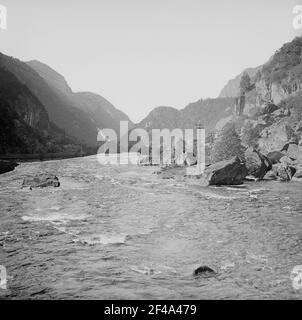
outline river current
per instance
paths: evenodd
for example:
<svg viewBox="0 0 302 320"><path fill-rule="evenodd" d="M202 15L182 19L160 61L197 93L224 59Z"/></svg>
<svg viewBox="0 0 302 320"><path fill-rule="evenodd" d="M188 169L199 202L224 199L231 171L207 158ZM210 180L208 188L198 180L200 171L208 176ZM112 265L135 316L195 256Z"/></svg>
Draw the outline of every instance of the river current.
<svg viewBox="0 0 302 320"><path fill-rule="evenodd" d="M216 187L204 188L190 181L166 180L153 173L157 168L128 165L100 165L94 157L44 162L23 163L12 172L0 176L0 264L7 268L7 290L0 289L0 298L9 299L301 299L302 290L295 290L290 279L291 270L297 265L302 265L302 183L260 182L247 183L239 188L231 187ZM21 189L23 178L45 172L57 175L61 183L61 188ZM205 264L215 270L217 275L193 277L193 270Z"/></svg>

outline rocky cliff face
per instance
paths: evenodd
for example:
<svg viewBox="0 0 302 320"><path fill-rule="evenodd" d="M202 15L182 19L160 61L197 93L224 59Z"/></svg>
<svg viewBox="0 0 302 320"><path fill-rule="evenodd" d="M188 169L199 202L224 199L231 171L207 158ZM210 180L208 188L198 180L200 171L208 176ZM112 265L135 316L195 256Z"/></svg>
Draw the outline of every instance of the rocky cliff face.
<svg viewBox="0 0 302 320"><path fill-rule="evenodd" d="M0 93L2 102L4 102L17 113L21 120L26 124L30 126L35 129L48 131L49 127L49 118L47 113L45 109L38 99L29 91L27 87L19 83L17 79L11 74L6 70L0 67Z"/></svg>
<svg viewBox="0 0 302 320"><path fill-rule="evenodd" d="M220 98L231 97L238 97L240 94L240 83L242 76L246 73L252 78L256 75L259 70L261 70L262 66L258 66L260 67L253 68L249 68L245 70L240 74L233 79L228 82L222 90L219 96Z"/></svg>
<svg viewBox="0 0 302 320"><path fill-rule="evenodd" d="M281 49L277 51L267 63L263 65L251 79L253 85L242 95L237 97L235 103L234 108L237 118L245 121L245 124L251 120L255 122L255 127L261 125L262 129L259 133L258 140L258 147L261 152L265 154L275 151L280 151L285 144L291 139L299 140L301 136L302 103L302 37L298 37L291 42L284 45Z"/></svg>

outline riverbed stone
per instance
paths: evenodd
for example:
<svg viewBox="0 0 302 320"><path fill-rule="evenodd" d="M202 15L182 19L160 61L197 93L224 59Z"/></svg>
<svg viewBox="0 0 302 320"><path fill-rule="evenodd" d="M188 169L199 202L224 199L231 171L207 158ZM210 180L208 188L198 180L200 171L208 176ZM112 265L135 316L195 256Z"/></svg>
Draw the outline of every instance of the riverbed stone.
<svg viewBox="0 0 302 320"><path fill-rule="evenodd" d="M283 181L289 181L293 179L291 178L295 175L296 171L295 167L289 165L285 163L282 163L275 165L273 169L276 173L278 180Z"/></svg>
<svg viewBox="0 0 302 320"><path fill-rule="evenodd" d="M213 275L217 273L211 268L207 266L202 266L200 267L199 267L195 270L194 270L193 274L194 276L203 275Z"/></svg>
<svg viewBox="0 0 302 320"><path fill-rule="evenodd" d="M34 177L28 178L24 178L23 182L22 187L38 188L51 187L60 187L60 183L58 177L54 175L50 174L39 174Z"/></svg>

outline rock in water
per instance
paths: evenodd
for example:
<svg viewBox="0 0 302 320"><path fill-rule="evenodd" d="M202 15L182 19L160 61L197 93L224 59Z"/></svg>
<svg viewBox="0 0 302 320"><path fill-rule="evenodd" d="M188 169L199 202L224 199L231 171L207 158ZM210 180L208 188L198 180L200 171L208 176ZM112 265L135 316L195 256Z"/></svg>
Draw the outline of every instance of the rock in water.
<svg viewBox="0 0 302 320"><path fill-rule="evenodd" d="M22 187L39 188L50 187L60 187L60 183L58 178L54 175L48 174L41 174L31 178L25 178L23 181Z"/></svg>
<svg viewBox="0 0 302 320"><path fill-rule="evenodd" d="M214 270L207 266L202 266L198 268L194 271L193 275L195 275L193 276L208 274L216 274L216 272Z"/></svg>
<svg viewBox="0 0 302 320"><path fill-rule="evenodd" d="M192 166L197 164L197 157L195 157L193 153L186 153L185 158L185 164L188 166Z"/></svg>
<svg viewBox="0 0 302 320"><path fill-rule="evenodd" d="M275 165L273 169L276 173L278 180L283 181L290 181L295 174L296 173L296 169L293 167L284 163L279 164Z"/></svg>
<svg viewBox="0 0 302 320"><path fill-rule="evenodd" d="M244 178L248 175L248 171L244 163L238 157L234 157L234 158L216 163L206 168L205 172L204 177L208 185L239 185L243 183Z"/></svg>
<svg viewBox="0 0 302 320"><path fill-rule="evenodd" d="M6 161L0 160L0 174L1 174L12 171L18 166L18 164L12 161Z"/></svg>
<svg viewBox="0 0 302 320"><path fill-rule="evenodd" d="M263 179L267 172L271 170L272 166L268 158L263 155L255 150L251 148L250 148L246 150L245 155L245 164L248 171L248 175L252 176L258 179Z"/></svg>

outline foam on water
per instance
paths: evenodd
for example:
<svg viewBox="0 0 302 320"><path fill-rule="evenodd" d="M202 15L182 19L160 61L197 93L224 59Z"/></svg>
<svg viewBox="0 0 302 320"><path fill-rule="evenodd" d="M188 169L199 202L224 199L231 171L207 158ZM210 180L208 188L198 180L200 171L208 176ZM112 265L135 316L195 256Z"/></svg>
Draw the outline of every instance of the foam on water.
<svg viewBox="0 0 302 320"><path fill-rule="evenodd" d="M26 215L21 217L23 221L34 222L44 222L42 221L51 222L56 222L67 223L68 221L77 220L83 220L88 219L89 215L84 213L80 214L76 214L61 212L43 212L45 213L41 213L27 216Z"/></svg>
<svg viewBox="0 0 302 320"><path fill-rule="evenodd" d="M73 240L75 242L79 242L83 244L91 245L95 245L102 244L100 245L119 244L125 244L127 237L127 235L122 235L124 234L120 235L101 235L90 237L79 237Z"/></svg>

